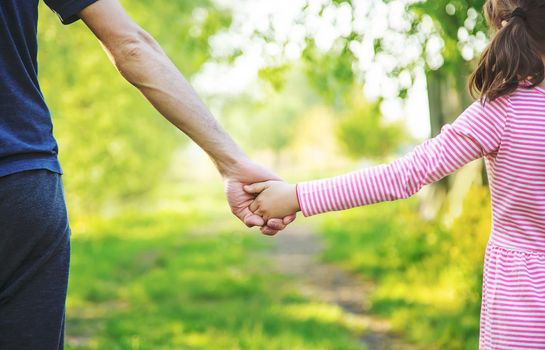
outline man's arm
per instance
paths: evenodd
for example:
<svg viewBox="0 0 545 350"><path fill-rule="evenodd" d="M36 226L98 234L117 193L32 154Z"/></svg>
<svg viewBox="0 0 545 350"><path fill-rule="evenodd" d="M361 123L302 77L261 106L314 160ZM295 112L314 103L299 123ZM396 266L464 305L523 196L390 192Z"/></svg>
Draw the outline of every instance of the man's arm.
<svg viewBox="0 0 545 350"><path fill-rule="evenodd" d="M164 117L186 134L204 150L212 159L225 180L228 199L234 214L249 226L261 226L265 224L262 218L251 213L248 208L252 198L248 197L242 189L243 184L278 178L273 174L248 160L247 156L221 127L183 76L153 38L132 20L117 0L100 0L81 11L79 15L99 40L111 60L125 79L137 88ZM285 228L284 224L293 221L291 216L283 221L273 220L261 230L266 234L275 234L277 230Z"/></svg>
<svg viewBox="0 0 545 350"><path fill-rule="evenodd" d="M97 37L111 60L126 80L140 90L143 94L164 117L181 130L206 151L216 163L220 172L225 176L239 161L247 158L242 151L222 129L183 76L152 37L135 23L128 15L117 0L101 0L84 9L80 14L82 19Z"/></svg>

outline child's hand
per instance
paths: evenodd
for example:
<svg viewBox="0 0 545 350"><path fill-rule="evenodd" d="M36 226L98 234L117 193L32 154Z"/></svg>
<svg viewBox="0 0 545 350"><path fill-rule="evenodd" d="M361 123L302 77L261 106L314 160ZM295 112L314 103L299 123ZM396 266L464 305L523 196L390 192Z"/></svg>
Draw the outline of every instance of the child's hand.
<svg viewBox="0 0 545 350"><path fill-rule="evenodd" d="M282 218L294 214L300 210L300 208L296 192L296 186L279 181L266 181L268 182L257 183L250 185L244 186L244 190L248 193L253 194L258 194L258 196L250 206L250 210L255 214L260 216L266 221L272 218Z"/></svg>

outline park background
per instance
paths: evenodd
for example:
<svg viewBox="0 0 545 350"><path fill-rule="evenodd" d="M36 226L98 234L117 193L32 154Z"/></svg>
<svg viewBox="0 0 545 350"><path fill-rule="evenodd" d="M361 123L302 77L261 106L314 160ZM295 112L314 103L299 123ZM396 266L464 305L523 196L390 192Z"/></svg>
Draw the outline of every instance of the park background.
<svg viewBox="0 0 545 350"><path fill-rule="evenodd" d="M204 153L158 115L133 87L122 80L82 22L65 28L42 3L39 24L41 84L54 119L54 131L59 143L72 230L73 250L67 321L67 349L387 349L473 349L477 348L483 253L490 227L489 195L481 161L473 162L457 174L424 189L415 198L306 219L300 216L297 222L278 238L262 237L256 229L248 230L230 214L222 192L222 182ZM201 95L222 124L252 158L293 182L323 177L387 162L402 156L451 121L472 102L467 92L467 79L489 37L482 14L482 0L276 0L151 0L122 2L132 17L153 35ZM351 308L323 297L320 293L306 293L301 281L312 270L293 273L296 254L277 254L278 250L302 244L319 242L319 248L311 252L312 262L363 287L359 304ZM297 242L298 236L314 238Z"/></svg>

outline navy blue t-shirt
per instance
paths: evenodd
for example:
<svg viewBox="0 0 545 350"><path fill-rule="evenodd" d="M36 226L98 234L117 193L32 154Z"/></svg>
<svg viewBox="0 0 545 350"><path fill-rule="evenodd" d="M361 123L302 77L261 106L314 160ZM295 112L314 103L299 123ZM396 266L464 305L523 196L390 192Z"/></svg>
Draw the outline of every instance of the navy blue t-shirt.
<svg viewBox="0 0 545 350"><path fill-rule="evenodd" d="M23 171L37 169L47 169L58 173L62 173L57 157L58 147L52 132L53 128L50 114L45 102L38 83L37 50L37 34L38 0L0 0L0 177ZM98 0L43 0L58 15L64 24L69 24L77 20L79 11Z"/></svg>

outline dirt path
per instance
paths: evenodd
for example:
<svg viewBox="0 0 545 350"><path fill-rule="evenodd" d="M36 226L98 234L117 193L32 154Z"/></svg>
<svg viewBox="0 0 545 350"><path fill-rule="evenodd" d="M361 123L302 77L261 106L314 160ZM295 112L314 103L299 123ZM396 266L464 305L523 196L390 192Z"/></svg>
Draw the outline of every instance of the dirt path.
<svg viewBox="0 0 545 350"><path fill-rule="evenodd" d="M347 314L360 320L365 326L367 330L360 342L370 350L415 350L419 349L403 342L399 337L392 333L387 322L369 314L369 306L367 301L375 286L370 282L365 282L336 266L321 262L319 258L323 248L320 238L314 231L311 226L293 226L275 238L276 246L272 254L279 272L295 277L300 293L307 297L340 306Z"/></svg>

